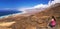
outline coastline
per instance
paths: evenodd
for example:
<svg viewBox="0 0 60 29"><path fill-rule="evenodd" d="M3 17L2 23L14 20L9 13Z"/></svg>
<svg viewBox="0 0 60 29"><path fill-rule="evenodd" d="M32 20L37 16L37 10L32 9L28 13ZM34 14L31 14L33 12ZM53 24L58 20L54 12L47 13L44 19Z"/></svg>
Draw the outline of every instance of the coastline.
<svg viewBox="0 0 60 29"><path fill-rule="evenodd" d="M15 15L20 14L24 14L22 13L14 13L16 14L12 14L1 16L0 17L1 18L3 18Z"/></svg>

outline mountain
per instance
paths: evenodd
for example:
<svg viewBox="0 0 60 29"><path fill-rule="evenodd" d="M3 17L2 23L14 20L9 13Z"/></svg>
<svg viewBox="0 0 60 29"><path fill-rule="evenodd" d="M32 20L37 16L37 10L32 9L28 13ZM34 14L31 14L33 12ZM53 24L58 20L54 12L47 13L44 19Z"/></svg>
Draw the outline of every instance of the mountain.
<svg viewBox="0 0 60 29"><path fill-rule="evenodd" d="M38 13L34 15L41 16L60 16L60 3L56 3L58 4L55 4L43 11L39 13Z"/></svg>
<svg viewBox="0 0 60 29"><path fill-rule="evenodd" d="M29 15L29 13L23 14L19 14L7 17L8 18L2 18L0 21L1 22L8 22L15 21L17 23L15 23L8 27L8 28L17 29L52 29L48 26L50 19L51 21L51 16L54 16L56 20L57 24L56 27L53 28L60 29L60 3L57 3L53 5L44 10L34 14Z"/></svg>
<svg viewBox="0 0 60 29"><path fill-rule="evenodd" d="M57 27L54 27L59 29L58 25L60 24L59 22L60 20L59 20L60 18L59 18L60 17L60 3L57 4L55 4L45 10L35 14L33 14L32 15L25 17L25 16L21 18L20 18L20 20L16 21L17 23L12 25L12 28L14 29L14 27L16 27L15 29L24 29L25 27L26 29L36 29L36 28L42 28L43 29L43 28L47 28L47 26L48 24L47 23L49 23L49 20L48 19L51 19L51 16L55 16L56 19L57 21L57 24L58 24ZM20 25L20 26L19 25ZM17 26L17 27L16 26Z"/></svg>

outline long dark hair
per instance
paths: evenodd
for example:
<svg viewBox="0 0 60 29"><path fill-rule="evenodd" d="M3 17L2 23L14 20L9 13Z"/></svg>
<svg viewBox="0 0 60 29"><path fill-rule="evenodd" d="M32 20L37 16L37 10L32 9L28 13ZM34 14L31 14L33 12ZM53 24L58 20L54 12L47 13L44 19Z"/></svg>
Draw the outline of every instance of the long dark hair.
<svg viewBox="0 0 60 29"><path fill-rule="evenodd" d="M51 28L56 27L52 25L50 21L49 25ZM53 19L56 21L55 17L53 15L52 18Z"/></svg>
<svg viewBox="0 0 60 29"><path fill-rule="evenodd" d="M56 21L55 17L53 15L52 18Z"/></svg>

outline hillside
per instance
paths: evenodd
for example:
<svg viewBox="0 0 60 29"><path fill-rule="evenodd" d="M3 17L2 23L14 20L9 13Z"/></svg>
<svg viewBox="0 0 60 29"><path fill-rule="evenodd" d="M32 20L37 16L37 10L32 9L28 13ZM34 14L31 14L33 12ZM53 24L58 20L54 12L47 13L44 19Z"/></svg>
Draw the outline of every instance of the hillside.
<svg viewBox="0 0 60 29"><path fill-rule="evenodd" d="M60 4L58 3L56 4L55 4L43 11L29 16L21 18L20 20L16 21L17 23L12 25L12 28L15 29L26 29L24 28L29 29L40 29L38 28L43 29L49 28L50 29L48 26L47 28L48 24L46 24L50 22L49 21L48 19L51 19L51 16L55 16L55 17L57 20L57 24L55 28L58 28L59 29L58 25L59 27L60 25L59 26L60 22L59 24L60 19L59 21L60 17L59 19L60 15ZM56 5L57 5L57 6L56 7ZM20 25L20 26L19 27L19 25ZM16 26L17 26L17 27L16 28Z"/></svg>
<svg viewBox="0 0 60 29"><path fill-rule="evenodd" d="M45 10L39 13L38 13L34 15L41 16L60 16L60 3L56 3L58 4L53 5Z"/></svg>
<svg viewBox="0 0 60 29"><path fill-rule="evenodd" d="M57 20L57 24L55 28L56 29L60 29L60 22L59 24L60 20L59 21L60 17L60 3L56 3L58 4L55 4L51 6L45 10L37 13L36 14L32 14L32 15L27 14L23 15L25 14L19 15L11 16L7 18L2 18L0 21L1 22L8 22L15 21L15 23L14 23L10 26L8 26L8 28L17 29L51 29L48 25L49 22L51 18L51 16L55 16L56 20ZM27 16L26 17L26 15L27 15Z"/></svg>

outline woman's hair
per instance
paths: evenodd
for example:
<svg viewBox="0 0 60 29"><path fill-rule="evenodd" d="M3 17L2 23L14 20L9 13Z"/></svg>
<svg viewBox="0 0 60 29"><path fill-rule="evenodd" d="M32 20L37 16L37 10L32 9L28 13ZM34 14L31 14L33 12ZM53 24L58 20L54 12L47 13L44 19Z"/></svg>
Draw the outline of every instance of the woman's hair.
<svg viewBox="0 0 60 29"><path fill-rule="evenodd" d="M52 18L56 21L55 17L53 15Z"/></svg>
<svg viewBox="0 0 60 29"><path fill-rule="evenodd" d="M54 16L51 17L54 18Z"/></svg>

